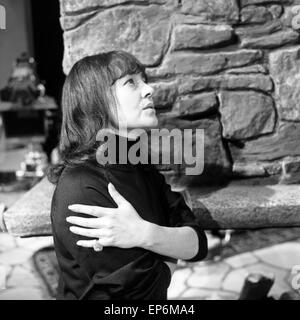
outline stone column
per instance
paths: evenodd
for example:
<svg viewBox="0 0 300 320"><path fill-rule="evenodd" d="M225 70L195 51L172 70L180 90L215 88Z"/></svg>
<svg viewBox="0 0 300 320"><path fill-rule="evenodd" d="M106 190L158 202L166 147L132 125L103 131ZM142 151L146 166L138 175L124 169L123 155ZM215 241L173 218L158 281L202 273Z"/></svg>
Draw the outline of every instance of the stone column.
<svg viewBox="0 0 300 320"><path fill-rule="evenodd" d="M65 74L69 71L74 62L86 55L117 49L129 51L135 55L146 65L151 84L155 87L155 105L160 114L160 124L165 127L190 128L201 128L205 130L205 165L203 174L195 177L184 177L185 165L168 168L169 176L193 184L221 183L223 177L248 178L263 178L269 183L283 181L284 183L299 182L300 178L290 180L282 177L284 162L299 162L300 150L299 138L300 133L299 120L299 51L298 0L278 1L268 0L141 0L132 2L124 0L61 0L61 24L64 31L65 54L63 63Z"/></svg>

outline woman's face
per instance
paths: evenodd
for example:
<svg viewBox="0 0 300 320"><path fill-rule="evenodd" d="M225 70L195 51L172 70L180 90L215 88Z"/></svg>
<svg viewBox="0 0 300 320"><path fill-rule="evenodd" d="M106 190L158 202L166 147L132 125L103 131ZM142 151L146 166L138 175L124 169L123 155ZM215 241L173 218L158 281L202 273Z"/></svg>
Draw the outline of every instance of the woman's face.
<svg viewBox="0 0 300 320"><path fill-rule="evenodd" d="M117 80L114 85L119 121L119 127L124 128L132 129L139 128L149 128L157 126L158 121L157 119L152 96L153 92L153 88L146 83L141 72L137 74L127 75Z"/></svg>

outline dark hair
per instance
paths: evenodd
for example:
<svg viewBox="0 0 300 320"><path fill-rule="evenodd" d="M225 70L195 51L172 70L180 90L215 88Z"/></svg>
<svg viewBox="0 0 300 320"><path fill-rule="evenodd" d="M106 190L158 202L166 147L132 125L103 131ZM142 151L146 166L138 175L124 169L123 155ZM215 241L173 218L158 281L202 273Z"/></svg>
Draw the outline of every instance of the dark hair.
<svg viewBox="0 0 300 320"><path fill-rule="evenodd" d="M48 172L48 178L52 183L56 183L64 168L70 166L75 166L81 164L87 160L94 158L99 144L96 140L97 133L100 129L111 128L117 128L117 112L115 98L112 86L115 81L128 74L142 73L146 79L145 68L132 54L121 51L111 51L104 53L85 57L74 64L71 70L67 76L63 87L62 100L62 124L60 137L59 150L61 161L59 164L51 167Z"/></svg>

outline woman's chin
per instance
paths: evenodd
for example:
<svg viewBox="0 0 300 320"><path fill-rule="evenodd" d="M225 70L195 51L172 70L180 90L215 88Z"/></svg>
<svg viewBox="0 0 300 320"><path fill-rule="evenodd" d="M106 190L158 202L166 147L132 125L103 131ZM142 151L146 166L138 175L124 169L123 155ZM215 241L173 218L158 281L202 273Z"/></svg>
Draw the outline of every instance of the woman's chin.
<svg viewBox="0 0 300 320"><path fill-rule="evenodd" d="M156 116L152 117L147 121L147 122L145 126L145 128L150 128L157 127L158 125L158 120Z"/></svg>
<svg viewBox="0 0 300 320"><path fill-rule="evenodd" d="M139 119L139 121L131 122L132 123L127 123L127 128L130 129L143 129L148 130L146 129L156 128L158 125L158 119L155 114L151 116L147 116Z"/></svg>

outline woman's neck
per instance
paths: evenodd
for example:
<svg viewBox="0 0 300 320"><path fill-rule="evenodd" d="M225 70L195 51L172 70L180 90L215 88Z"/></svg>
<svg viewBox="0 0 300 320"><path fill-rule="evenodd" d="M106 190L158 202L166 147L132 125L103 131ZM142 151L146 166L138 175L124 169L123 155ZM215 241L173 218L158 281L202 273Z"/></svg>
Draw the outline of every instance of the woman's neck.
<svg viewBox="0 0 300 320"><path fill-rule="evenodd" d="M138 132L138 130L119 129L116 133L121 136L128 139L128 140L132 140L134 141L138 139L141 135L141 132Z"/></svg>

